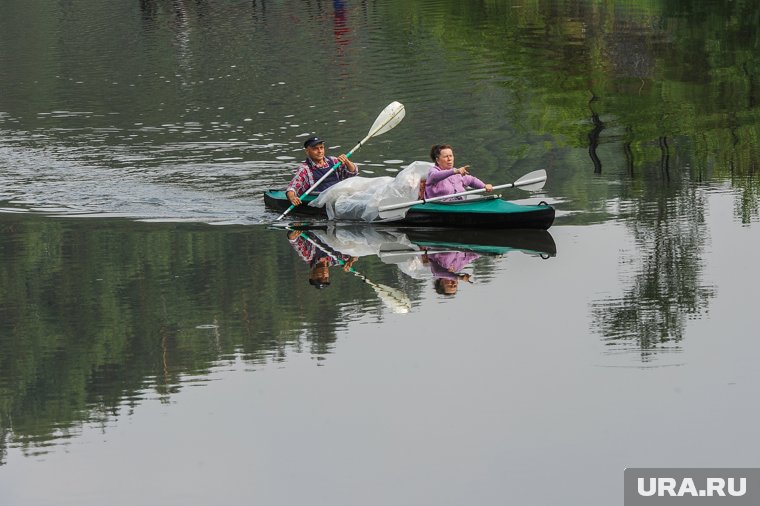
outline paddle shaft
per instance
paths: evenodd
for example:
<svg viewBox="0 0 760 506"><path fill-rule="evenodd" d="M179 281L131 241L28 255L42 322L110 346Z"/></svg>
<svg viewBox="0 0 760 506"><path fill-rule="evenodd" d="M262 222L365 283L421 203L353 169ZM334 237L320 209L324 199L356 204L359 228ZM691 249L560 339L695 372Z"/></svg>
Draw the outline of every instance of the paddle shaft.
<svg viewBox="0 0 760 506"><path fill-rule="evenodd" d="M438 201L460 196L482 193L487 190L484 188L478 189L470 190L453 194L435 197L385 206L380 206L378 210L381 212L399 209L419 204ZM536 178L528 179L520 181L518 186L517 182L509 183L492 187L492 190L497 190L540 183L546 180L546 176Z"/></svg>

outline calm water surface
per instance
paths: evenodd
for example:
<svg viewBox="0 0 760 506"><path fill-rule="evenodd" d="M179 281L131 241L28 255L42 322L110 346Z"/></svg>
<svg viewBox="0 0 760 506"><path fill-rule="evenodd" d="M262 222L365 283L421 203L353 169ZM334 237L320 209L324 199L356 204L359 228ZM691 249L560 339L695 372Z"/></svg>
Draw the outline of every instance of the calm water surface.
<svg viewBox="0 0 760 506"><path fill-rule="evenodd" d="M8 0L0 20L0 504L9 505L389 504L622 504L622 471L627 467L758 467L758 341L754 338L760 123L760 9L751 2L553 2L359 1L307 2L164 0L47 3ZM454 144L458 160L487 182L505 183L540 167L550 174L541 194L508 192L506 198L555 204L559 218L547 233L451 233L328 225L301 234L270 226L277 215L263 208L262 191L285 186L301 156L304 136L319 133L335 155L361 139L381 109L395 99L407 106L405 121L354 154L366 176L392 175L440 141ZM310 247L354 263L330 267L330 286L315 290L301 252ZM461 274L454 294L443 294L434 281L441 268Z"/></svg>

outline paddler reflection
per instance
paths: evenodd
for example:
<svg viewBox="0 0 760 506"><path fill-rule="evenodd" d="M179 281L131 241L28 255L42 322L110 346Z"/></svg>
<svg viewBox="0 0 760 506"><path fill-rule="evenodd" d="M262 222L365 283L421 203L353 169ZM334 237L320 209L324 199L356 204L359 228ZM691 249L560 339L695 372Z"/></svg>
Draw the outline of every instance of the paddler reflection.
<svg viewBox="0 0 760 506"><path fill-rule="evenodd" d="M433 285L436 292L442 295L456 295L460 280L467 282L472 283L471 274L462 272L464 268L481 256L477 253L465 251L433 252L426 251L422 256L422 262L428 266L434 278Z"/></svg>
<svg viewBox="0 0 760 506"><path fill-rule="evenodd" d="M354 256L344 255L338 252L329 252L326 246L319 244L309 237L304 231L293 230L288 232L288 238L292 247L296 250L301 258L310 265L308 282L317 289L321 289L330 285L330 274L329 267L335 265L342 265L344 271L349 272L355 262L358 258Z"/></svg>
<svg viewBox="0 0 760 506"><path fill-rule="evenodd" d="M317 288L323 288L329 285L329 267L335 265L341 265L344 272L348 272L359 278L373 289L384 305L394 313L407 313L411 310L412 304L408 296L402 291L383 284L374 282L353 268L353 266L357 259L365 253L361 247L356 244L350 244L336 240L333 229L325 234L316 230L289 230L288 237L290 243L303 259L310 264L309 277L309 283ZM341 252L341 250L354 253L350 255Z"/></svg>
<svg viewBox="0 0 760 506"><path fill-rule="evenodd" d="M461 282L472 283L472 269L477 262L478 269L486 272L493 266L493 262L511 252L520 252L534 257L549 258L556 255L556 247L550 234L543 230L519 231L488 231L461 229L449 230L381 227L361 224L330 224L316 226L299 224L299 230L290 230L288 234L291 243L310 266L309 283L319 288L329 285L329 266L339 265L371 286L385 305L394 312L409 312L413 306L409 296L424 285L409 282L409 278L429 286L432 277L434 291L447 297L456 294ZM398 288L372 282L353 268L357 258L369 258L368 267L373 264L371 257L377 257L383 264L395 266L404 275L398 278Z"/></svg>

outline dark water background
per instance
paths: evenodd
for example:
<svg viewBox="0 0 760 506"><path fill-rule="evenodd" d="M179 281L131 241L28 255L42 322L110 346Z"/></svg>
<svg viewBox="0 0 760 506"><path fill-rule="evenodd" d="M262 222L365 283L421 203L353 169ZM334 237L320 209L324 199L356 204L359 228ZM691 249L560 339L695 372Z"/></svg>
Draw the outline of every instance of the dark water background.
<svg viewBox="0 0 760 506"><path fill-rule="evenodd" d="M5 0L0 18L0 499L2 505L189 504L621 504L624 467L759 467L755 310L760 122L760 8L753 2L564 2L135 0L131 2ZM452 142L459 162L496 185L543 167L550 177L541 194L507 193L506 198L551 201L559 215L547 235L495 234L421 237L404 231L322 230L313 238L353 240L354 271L331 267L331 286L317 291L307 283L308 268L261 200L263 190L287 183L311 132L326 137L331 153L347 150L363 137L381 109L395 99L407 106L404 122L354 154L366 175L391 175L413 160L425 160L431 143ZM453 251L453 238L478 252L460 271L473 275L452 297L438 293L419 247L434 241Z"/></svg>

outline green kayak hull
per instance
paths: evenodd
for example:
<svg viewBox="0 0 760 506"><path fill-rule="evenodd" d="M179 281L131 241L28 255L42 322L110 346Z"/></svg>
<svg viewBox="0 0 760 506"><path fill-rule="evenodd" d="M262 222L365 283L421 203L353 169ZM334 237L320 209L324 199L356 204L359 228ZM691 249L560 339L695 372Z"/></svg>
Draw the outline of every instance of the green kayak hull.
<svg viewBox="0 0 760 506"><path fill-rule="evenodd" d="M472 201L441 202L418 204L410 207L403 219L381 223L398 226L433 227L523 229L548 229L554 221L555 211L553 207L543 202L536 205L525 205L517 204L497 198L486 198ZM290 205L283 190L270 190L264 193L264 203L270 209L281 212L286 210ZM302 204L293 209L291 213L304 216L316 216L327 217L324 208L307 206L316 196L306 195L302 200Z"/></svg>

